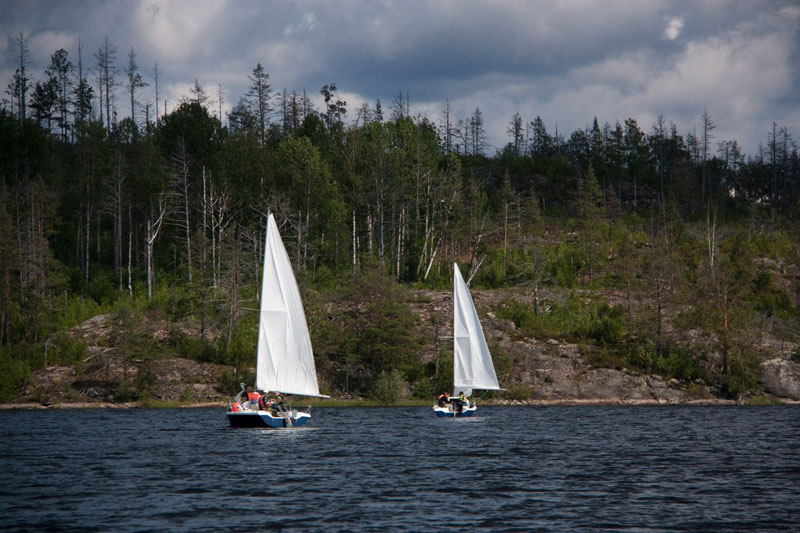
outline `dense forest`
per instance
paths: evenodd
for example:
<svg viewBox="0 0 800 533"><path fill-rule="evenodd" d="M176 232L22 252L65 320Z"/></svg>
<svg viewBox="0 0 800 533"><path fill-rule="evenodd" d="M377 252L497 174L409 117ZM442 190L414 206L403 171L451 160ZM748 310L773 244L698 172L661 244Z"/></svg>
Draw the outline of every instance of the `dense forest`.
<svg viewBox="0 0 800 533"><path fill-rule="evenodd" d="M319 90L325 104L317 110L305 90L275 90L260 63L248 74L252 86L227 115L199 82L169 114L159 102L158 73L146 83L132 48L123 67L116 64L116 48L107 39L94 55L91 69L62 49L55 52L42 80L27 75L25 39L19 35L19 67L9 83L0 116L0 400L12 398L37 368L81 363L86 346L67 331L101 312L115 316L120 356L138 362L177 356L245 369L253 365L259 276L266 212L274 212L303 291L322 387L327 393L369 395L398 384L423 397L447 385L446 364L421 358L409 304L412 289L449 289L454 261L474 289L515 289L492 313L512 321L525 336L577 339L591 347L592 363L715 383L730 395L756 390L759 353L752 340L764 334L798 343L800 168L797 146L787 128L775 123L756 154L745 155L736 140L715 139L711 114L698 109L699 131L681 132L663 116L648 126L631 119L589 126L566 134L550 132L540 117L510 116L507 146L488 155L481 109L464 119L454 119L446 101L440 117L412 116L408 97L399 92L385 112L380 101L349 110L332 82ZM175 324L164 343L137 333L137 322L155 315ZM693 350L675 330L709 332L705 351ZM622 299L611 306L599 296L612 292Z"/></svg>

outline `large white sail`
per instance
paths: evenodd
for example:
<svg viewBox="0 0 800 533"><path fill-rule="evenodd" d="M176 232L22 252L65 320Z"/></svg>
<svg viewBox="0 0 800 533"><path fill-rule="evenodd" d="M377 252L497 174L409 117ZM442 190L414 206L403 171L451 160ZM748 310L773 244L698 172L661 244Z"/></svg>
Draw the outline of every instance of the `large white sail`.
<svg viewBox="0 0 800 533"><path fill-rule="evenodd" d="M270 213L267 226L261 299L256 374L256 388L265 391L274 391L290 394L318 396L319 392L311 343L302 302L289 258L281 239L274 218Z"/></svg>
<svg viewBox="0 0 800 533"><path fill-rule="evenodd" d="M460 272L458 265L454 263L454 395L464 392L468 397L471 393L473 388L488 390L501 390L496 376L491 357L484 335L472 298Z"/></svg>

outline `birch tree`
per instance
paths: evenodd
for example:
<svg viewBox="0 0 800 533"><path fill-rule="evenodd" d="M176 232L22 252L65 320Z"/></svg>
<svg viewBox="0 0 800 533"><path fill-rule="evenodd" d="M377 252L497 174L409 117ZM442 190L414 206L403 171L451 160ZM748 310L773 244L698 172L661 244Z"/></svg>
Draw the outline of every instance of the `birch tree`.
<svg viewBox="0 0 800 533"><path fill-rule="evenodd" d="M173 224L177 227L182 234L186 252L186 261L188 281L192 283L192 273L193 269L192 254L191 223L190 224L191 208L190 194L191 189L190 162L185 143L181 139L177 145L177 150L172 156L170 163L171 187L177 199L177 208L175 212L176 216L173 220Z"/></svg>
<svg viewBox="0 0 800 533"><path fill-rule="evenodd" d="M153 254L154 244L162 226L167 209L167 195L163 192L158 195L158 204L157 208L151 205L150 213L146 221L146 232L145 236L146 256L147 286L147 297L149 300L152 296L155 279L155 274Z"/></svg>

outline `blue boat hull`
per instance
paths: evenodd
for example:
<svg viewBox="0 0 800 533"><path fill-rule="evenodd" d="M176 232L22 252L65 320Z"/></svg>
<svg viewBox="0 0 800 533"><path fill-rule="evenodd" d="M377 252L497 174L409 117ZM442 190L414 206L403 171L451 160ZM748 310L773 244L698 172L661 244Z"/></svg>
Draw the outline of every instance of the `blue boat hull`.
<svg viewBox="0 0 800 533"><path fill-rule="evenodd" d="M248 411L230 412L229 410L226 414L230 426L236 428L272 428L301 427L312 417L306 413L299 413L292 420L291 425L284 416L274 416L266 411Z"/></svg>

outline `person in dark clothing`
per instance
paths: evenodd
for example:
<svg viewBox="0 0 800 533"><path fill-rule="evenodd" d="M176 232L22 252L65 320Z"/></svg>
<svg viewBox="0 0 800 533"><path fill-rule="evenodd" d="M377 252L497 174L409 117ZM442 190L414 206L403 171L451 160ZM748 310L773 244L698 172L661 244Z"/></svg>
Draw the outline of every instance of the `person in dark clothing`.
<svg viewBox="0 0 800 533"><path fill-rule="evenodd" d="M437 400L439 407L440 407L444 408L449 402L449 397L447 393L443 393L441 394L440 394Z"/></svg>
<svg viewBox="0 0 800 533"><path fill-rule="evenodd" d="M463 412L464 405L466 402L466 398L463 392L460 392L457 398L453 400L455 402L456 406L456 410L459 414Z"/></svg>

